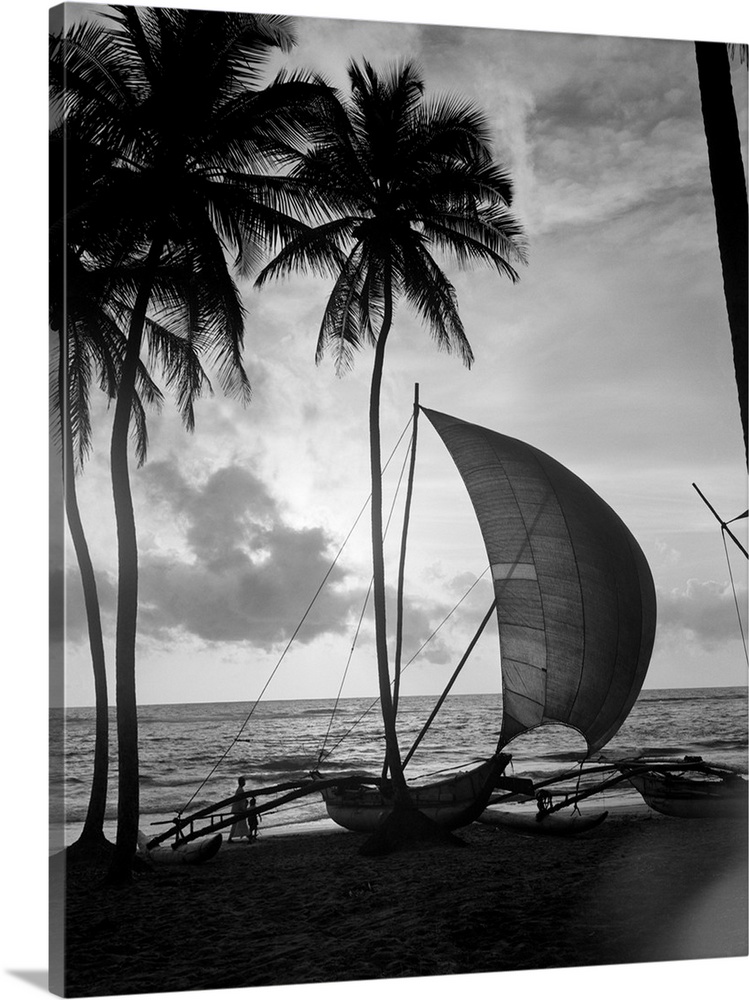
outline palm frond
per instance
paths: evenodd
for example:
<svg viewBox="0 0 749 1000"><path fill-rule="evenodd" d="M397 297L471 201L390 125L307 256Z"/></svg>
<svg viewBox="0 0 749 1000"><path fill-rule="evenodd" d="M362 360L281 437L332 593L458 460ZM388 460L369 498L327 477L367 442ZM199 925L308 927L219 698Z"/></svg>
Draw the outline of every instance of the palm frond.
<svg viewBox="0 0 749 1000"><path fill-rule="evenodd" d="M205 394L213 395L213 390L209 379L200 362L200 351L201 339L193 337L186 338L153 319L149 318L146 323L146 331L150 364L161 367L167 388L173 393L184 425L188 432L192 432L195 426L194 401Z"/></svg>
<svg viewBox="0 0 749 1000"><path fill-rule="evenodd" d="M402 245L400 266L404 279L404 294L428 327L439 348L447 353L457 353L465 365L470 368L474 358L459 315L458 304L455 289L418 239Z"/></svg>
<svg viewBox="0 0 749 1000"><path fill-rule="evenodd" d="M255 286L260 288L271 278L278 278L307 269L318 275L325 276L334 273L345 265L346 257L342 248L350 238L358 223L358 219L344 218L331 221L314 228L306 227L294 238L261 270L256 279Z"/></svg>
<svg viewBox="0 0 749 1000"><path fill-rule="evenodd" d="M366 275L364 246L358 242L343 264L325 309L318 338L315 357L316 363L320 363L327 349L333 348L335 371L340 375L351 368L356 351L360 348L362 341L361 311L356 307L361 294L362 282Z"/></svg>
<svg viewBox="0 0 749 1000"><path fill-rule="evenodd" d="M519 280L519 275L513 264L526 263L525 246L522 240L522 230L516 229L511 219L506 226L499 227L485 223L482 219L446 214L441 219L424 221L422 225L423 234L432 244L451 257L463 268L479 264L493 265L498 272L515 283Z"/></svg>

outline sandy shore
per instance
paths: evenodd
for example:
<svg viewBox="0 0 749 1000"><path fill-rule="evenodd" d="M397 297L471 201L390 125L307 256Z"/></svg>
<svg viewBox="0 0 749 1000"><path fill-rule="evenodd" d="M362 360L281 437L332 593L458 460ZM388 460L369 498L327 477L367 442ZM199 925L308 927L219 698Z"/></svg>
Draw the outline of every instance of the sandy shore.
<svg viewBox="0 0 749 1000"><path fill-rule="evenodd" d="M465 846L404 852L379 859L358 855L363 836L330 832L260 837L256 844L225 844L215 858L202 866L162 866L140 875L131 887L115 890L102 886L100 870L69 868L67 918L67 990L70 997L328 982L747 955L747 836L743 823L706 820L684 821L648 814L617 814L581 838L534 837L512 830L475 824L459 833ZM59 858L50 861L52 885L59 889L62 875Z"/></svg>

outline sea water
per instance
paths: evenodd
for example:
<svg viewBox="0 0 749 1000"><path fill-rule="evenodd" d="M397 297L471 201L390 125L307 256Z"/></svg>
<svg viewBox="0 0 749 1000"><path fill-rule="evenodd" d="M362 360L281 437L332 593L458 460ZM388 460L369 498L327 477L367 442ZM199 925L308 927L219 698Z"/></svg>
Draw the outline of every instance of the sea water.
<svg viewBox="0 0 749 1000"><path fill-rule="evenodd" d="M238 775L245 775L247 791L305 779L314 769L329 777L360 770L379 774L384 756L384 739L378 703L371 699L344 699L339 702L314 700L140 706L139 719L141 829L149 838L162 832L176 815L184 816L236 793ZM747 688L704 688L642 691L626 722L605 749L608 757L698 755L711 762L747 770ZM50 730L50 805L52 850L77 838L86 815L93 766L95 709L70 708L52 711ZM470 766L495 752L501 719L500 695L449 696L408 767L409 780L423 780ZM572 766L585 754L583 737L564 727L551 725L520 736L506 749L514 757L507 773L539 781ZM327 813L317 793L292 802L262 816L262 832L326 821ZM402 697L398 717L399 742L404 755L434 707L433 697ZM104 833L114 840L116 817L117 763L115 718L112 710L109 787Z"/></svg>

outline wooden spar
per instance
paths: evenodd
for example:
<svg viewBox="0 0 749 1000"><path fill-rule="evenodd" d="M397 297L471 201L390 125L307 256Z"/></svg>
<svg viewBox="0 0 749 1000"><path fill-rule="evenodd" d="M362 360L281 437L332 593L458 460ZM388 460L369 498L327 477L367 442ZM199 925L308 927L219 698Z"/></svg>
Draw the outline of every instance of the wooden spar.
<svg viewBox="0 0 749 1000"><path fill-rule="evenodd" d="M567 797L559 803L556 803L543 810L544 814L552 813L568 806L573 805L582 800L607 789L628 779L629 774L618 774L610 779L600 783L586 790ZM651 770L651 768L643 768L635 772L634 770L629 773L642 773Z"/></svg>
<svg viewBox="0 0 749 1000"><path fill-rule="evenodd" d="M621 772L611 778L581 792L568 796L543 811L546 813L551 813L571 805L629 779L629 777L654 772L664 773L690 771L696 771L708 774L718 771L730 771L730 768L715 768L701 760L693 761L642 761L641 763L624 761L607 767L603 765L585 772L585 774L616 770ZM536 790L565 778L561 777L534 786ZM564 777L574 777L575 771Z"/></svg>
<svg viewBox="0 0 749 1000"><path fill-rule="evenodd" d="M545 780L534 785L536 791L564 781L576 778L582 775L587 776L592 774L612 772L624 767L668 771L701 770L709 773L713 770L721 771L732 770L728 767L712 765L699 758L691 760L675 761L671 758L630 758L609 763L603 763L587 768L583 771L580 766L559 773Z"/></svg>
<svg viewBox="0 0 749 1000"><path fill-rule="evenodd" d="M484 629L494 613L496 606L496 597L492 603L467 649L456 668L447 685L429 717L403 760L404 768L413 755L443 704L454 683L473 650Z"/></svg>
<svg viewBox="0 0 749 1000"><path fill-rule="evenodd" d="M404 510L397 591L397 609L396 642L394 668L393 709L397 713L400 686L402 654L403 624L403 609L406 551L411 505L412 501L415 470L419 406L419 384L415 383L414 391L413 428L411 446L410 464Z"/></svg>
<svg viewBox="0 0 749 1000"><path fill-rule="evenodd" d="M262 795L266 795L307 786L308 781L302 782L297 781L280 784L266 788L256 789L234 795L196 811L183 818L179 816L173 820L154 822L150 825L162 825L169 824L173 827L180 823L189 823L197 819L204 818L236 802Z"/></svg>
<svg viewBox="0 0 749 1000"><path fill-rule="evenodd" d="M693 487L699 495L708 508L713 514L720 524L723 531L727 533L745 556L749 559L749 553L740 542L727 525L727 524L719 515L715 509L710 503L694 482Z"/></svg>
<svg viewBox="0 0 749 1000"><path fill-rule="evenodd" d="M325 779L312 779L305 783L289 783L271 788L251 791L222 800L181 819L176 819L167 831L150 840L147 845L149 849L159 845L174 836L180 843L192 840L231 825L239 819L245 818L251 814L258 814L268 811L288 802L322 790L329 787L344 785L349 782L377 784L377 779L363 775L348 775L350 776ZM290 788L289 793L260 806L234 813L230 816L217 822L212 821L209 825L198 830L193 830L193 824L197 821L209 818L224 807L238 801L262 794L270 794ZM186 828L190 827L190 832L181 836L180 832Z"/></svg>
<svg viewBox="0 0 749 1000"><path fill-rule="evenodd" d="M599 773L605 773L617 770L617 765L613 763L611 764L601 764L587 769L583 771L578 767L574 769L563 772L534 785L535 789L538 790L560 782L576 778L582 775L587 775Z"/></svg>

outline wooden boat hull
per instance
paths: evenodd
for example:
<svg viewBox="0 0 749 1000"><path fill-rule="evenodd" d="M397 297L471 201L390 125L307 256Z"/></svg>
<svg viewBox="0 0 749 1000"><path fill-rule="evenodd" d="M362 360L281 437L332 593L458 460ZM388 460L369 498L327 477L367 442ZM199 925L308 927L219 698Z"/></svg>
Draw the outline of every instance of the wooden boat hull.
<svg viewBox="0 0 749 1000"><path fill-rule="evenodd" d="M202 839L180 844L175 847L167 844L160 845L148 851L146 857L151 861L157 864L180 864L197 865L205 862L217 854L221 846L223 838L220 832Z"/></svg>
<svg viewBox="0 0 749 1000"><path fill-rule="evenodd" d="M587 815L576 813L552 813L543 815L540 819L535 805L532 809L510 806L501 808L491 807L485 810L478 818L478 822L489 825L514 829L530 835L573 837L583 834L600 826L608 816L608 811Z"/></svg>
<svg viewBox="0 0 749 1000"><path fill-rule="evenodd" d="M470 824L483 812L495 785L511 758L505 754L498 754L472 770L458 773L441 781L409 788L412 800L417 809L444 829L453 830ZM370 833L376 830L392 811L394 801L376 786L344 782L340 785L320 791L329 815L338 825L353 832Z"/></svg>
<svg viewBox="0 0 749 1000"><path fill-rule="evenodd" d="M628 775L628 780L640 793L649 807L665 815L683 818L747 818L747 782L735 775L725 779L712 779L698 772L690 775L645 773Z"/></svg>

